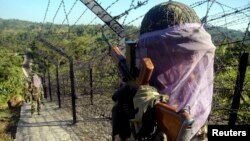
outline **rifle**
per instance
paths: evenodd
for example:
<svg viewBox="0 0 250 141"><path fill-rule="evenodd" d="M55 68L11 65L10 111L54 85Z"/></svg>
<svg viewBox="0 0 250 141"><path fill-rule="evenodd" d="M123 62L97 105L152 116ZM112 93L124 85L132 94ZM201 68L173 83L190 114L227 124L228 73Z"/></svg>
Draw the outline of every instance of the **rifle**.
<svg viewBox="0 0 250 141"><path fill-rule="evenodd" d="M189 141L191 133L192 125L194 121L191 117L187 111L183 110L179 112L175 108L170 106L162 102L160 102L155 105L155 113L156 121L158 126L167 136L169 141ZM139 85L146 85L149 81L153 72L154 66L150 58L143 58L142 65L139 75L135 66L135 47L136 43L130 41L126 43L126 58L123 54L120 49L116 46L111 47L105 35L104 38L109 45L110 53L118 65L120 71L122 75L124 81L130 83L128 82L135 81L136 83L136 90ZM119 99L125 101L131 101L134 96L136 91L132 91L132 94L126 93L121 94L123 95L113 95L117 98L114 99ZM134 114L133 107L128 107L127 114L130 119L134 119Z"/></svg>
<svg viewBox="0 0 250 141"><path fill-rule="evenodd" d="M167 140L170 141L190 141L191 131L192 133L192 125L194 121L189 114L190 113L182 109L179 113L174 107L172 107L164 103L160 103L162 102L155 104L156 113L156 117L157 123L158 125L161 129L167 136Z"/></svg>
<svg viewBox="0 0 250 141"><path fill-rule="evenodd" d="M137 85L147 84L152 74L154 67L153 63L151 62L150 58L144 58L142 64L143 62L142 68L140 68L140 73L139 75L138 70L135 66L135 47L136 43L132 42L126 42L126 58L123 54L118 47L114 46L113 48L103 33L103 36L108 45L108 49L112 52L110 53L116 61L118 65L120 71L125 82L136 82L136 86ZM157 122L162 130L167 134L170 141L183 141L188 140L188 133L186 129L190 129L191 125L192 125L193 121L187 112L178 112L174 109L164 103L158 103L156 106L156 114ZM122 38L125 37L124 34L122 25L105 10L94 0L81 0L82 4L83 3L94 13L120 37ZM177 129L172 131L172 126L179 125ZM126 95L122 98L129 98L133 97L133 95ZM167 116L168 118L170 121L167 120Z"/></svg>
<svg viewBox="0 0 250 141"><path fill-rule="evenodd" d="M126 45L126 57L125 57L120 49L116 46L112 46L109 42L104 33L102 31L103 38L108 45L108 48L112 57L118 65L119 70L122 76L124 82L128 82L135 81L138 86L148 84L149 81L151 77L154 67L154 66L150 58L143 58L142 63L142 68L140 68L140 73L138 73L139 71L135 66L135 51L136 43L131 41L125 41Z"/></svg>
<svg viewBox="0 0 250 141"><path fill-rule="evenodd" d="M154 67L152 62L150 58L143 58L142 68L141 69L139 75L137 79L135 79L136 75L136 74L131 72L127 66L127 62L125 58L122 54L122 53L118 47L114 46L112 49L111 53L113 57L117 62L120 70L123 76L128 81L136 81L136 84L139 85L143 85L148 84L149 80L151 77ZM132 68L131 70L133 70Z"/></svg>

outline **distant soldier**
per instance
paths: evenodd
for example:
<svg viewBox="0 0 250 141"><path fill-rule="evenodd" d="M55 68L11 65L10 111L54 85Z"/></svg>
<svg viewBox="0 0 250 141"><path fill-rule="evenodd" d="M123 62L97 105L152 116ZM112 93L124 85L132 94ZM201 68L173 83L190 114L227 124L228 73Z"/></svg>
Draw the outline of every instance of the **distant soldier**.
<svg viewBox="0 0 250 141"><path fill-rule="evenodd" d="M31 85L32 89L31 94L32 94L31 109L31 115L33 115L37 108L38 115L40 115L40 113L41 103L43 99L43 91L40 77L38 75L34 74L31 79L32 81Z"/></svg>
<svg viewBox="0 0 250 141"><path fill-rule="evenodd" d="M24 98L26 103L31 101L32 98L31 95L32 90L31 85L31 80L29 79L27 79L25 83L24 90L25 88L24 93L25 91L24 96Z"/></svg>

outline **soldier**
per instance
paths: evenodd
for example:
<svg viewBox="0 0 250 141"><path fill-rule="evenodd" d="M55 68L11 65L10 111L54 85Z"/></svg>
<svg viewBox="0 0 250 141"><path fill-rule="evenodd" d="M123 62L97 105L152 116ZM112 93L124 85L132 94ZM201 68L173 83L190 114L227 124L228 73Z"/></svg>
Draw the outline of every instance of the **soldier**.
<svg viewBox="0 0 250 141"><path fill-rule="evenodd" d="M31 79L32 79L31 88L32 88L31 95L32 93L31 109L31 114L32 116L37 109L38 115L40 115L40 112L41 104L43 100L43 91L40 77L38 75L34 74Z"/></svg>
<svg viewBox="0 0 250 141"><path fill-rule="evenodd" d="M155 6L148 11L144 17L141 24L140 35L136 50L136 62L137 68L140 68L141 62L144 57L147 57L151 59L154 65L154 70L151 78L149 84L151 84L141 91L146 94L156 90L160 94L169 96L167 104L177 109L178 112L182 110L188 111L191 116L194 120L192 127L191 135L187 137L187 140L194 141L202 141L207 140L206 135L206 122L211 111L213 90L213 70L215 47L212 42L211 37L208 32L206 32L197 15L192 8L184 4L178 2L168 1ZM129 109L128 106L130 102L123 98L116 100L118 104L113 107L112 116L113 116L112 123L114 140L126 140L130 137L131 133L129 122L129 118L124 114ZM129 94L134 93L129 87L123 87L114 94L118 96L126 93L126 99ZM142 103L134 103L134 107L138 112L138 107L136 107ZM147 112L142 116L146 117ZM140 91L137 91L137 96ZM149 123L149 120L144 119ZM148 130L146 127L144 130Z"/></svg>
<svg viewBox="0 0 250 141"><path fill-rule="evenodd" d="M31 80L29 79L27 79L25 83L24 90L25 88L24 93L25 91L24 96L24 98L26 103L31 101L32 97L31 96L32 87L31 89Z"/></svg>

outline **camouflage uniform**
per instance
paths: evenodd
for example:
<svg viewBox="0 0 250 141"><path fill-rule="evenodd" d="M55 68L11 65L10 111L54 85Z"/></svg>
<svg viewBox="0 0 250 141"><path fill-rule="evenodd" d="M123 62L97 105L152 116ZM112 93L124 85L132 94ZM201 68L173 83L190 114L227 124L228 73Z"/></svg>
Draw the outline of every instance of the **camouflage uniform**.
<svg viewBox="0 0 250 141"><path fill-rule="evenodd" d="M31 82L29 81L28 80L25 84L25 89L24 98L26 103L31 101L31 97L32 99L31 94L32 90L31 86Z"/></svg>
<svg viewBox="0 0 250 141"><path fill-rule="evenodd" d="M32 93L31 108L31 114L32 114L37 110L39 116L40 114L41 104L43 100L43 91L41 86L39 87L37 87L32 84L31 86L32 88L31 95Z"/></svg>

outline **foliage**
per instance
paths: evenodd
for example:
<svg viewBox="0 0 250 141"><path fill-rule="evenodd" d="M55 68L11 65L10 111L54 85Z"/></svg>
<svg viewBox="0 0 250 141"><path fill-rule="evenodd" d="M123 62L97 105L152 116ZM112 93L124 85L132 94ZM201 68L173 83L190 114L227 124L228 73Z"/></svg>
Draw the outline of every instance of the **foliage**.
<svg viewBox="0 0 250 141"><path fill-rule="evenodd" d="M18 94L23 94L23 89L24 83L23 85L24 76L21 68L22 60L22 56L19 55L19 54L12 52L12 50L7 49L3 47L1 47L0 52L0 59L1 57L0 64L0 100L1 98L0 104L6 104L6 100L7 100L12 96Z"/></svg>
<svg viewBox="0 0 250 141"><path fill-rule="evenodd" d="M223 40L225 41L221 43L222 45L218 47L216 51L215 70L215 79L214 84L215 88L214 105L214 109L213 114L217 115L218 116L225 117L228 121L231 106L234 96L236 81L237 76L239 72L238 73L239 56L241 52L241 46L232 44L228 45L223 43L227 42L228 41ZM250 95L249 91L250 85L250 69L249 64L245 75L245 80L243 86L243 90L241 94L240 107L239 111L238 112L238 121L236 121L240 124L245 124L245 123L250 121L249 109L250 99ZM249 44L248 47L242 48L245 52L249 52L249 46L250 48ZM248 65L250 62L249 63L250 57L250 55L248 59Z"/></svg>
<svg viewBox="0 0 250 141"><path fill-rule="evenodd" d="M107 44L103 39L101 31L102 25L76 25L68 27L67 25L56 25L49 23L44 24L43 26L39 23L35 23L17 20L6 20L0 19L0 93L1 103L13 94L21 94L23 85L23 76L21 68L22 58L19 54L29 53L37 63L33 66L33 70L41 75L45 72L43 68L47 66L51 73L52 79L55 79L55 65L53 64L44 57L37 54L36 51L41 52L51 57L55 60L60 62L60 74L67 74L61 77L67 78L69 74L69 63L68 59L52 50L47 47L36 39L40 35L54 45L61 48L65 52L74 59L74 67L78 68L76 75L82 77L76 79L88 80L88 75L89 67L96 67L93 69L94 79L94 87L103 87L101 86L111 87L119 78L113 74L116 73L116 67L108 57ZM250 51L249 41L243 47L241 43L237 44L228 44L229 42L238 40L245 34L240 31L230 30L218 27L211 30L207 26L207 30L212 34L217 36L212 37L215 44L221 44L216 48L215 63L215 79L214 83L215 89L214 101L216 108L220 108L224 110L223 112L219 111L213 111L220 116L224 115L228 115L227 109L230 109L234 92L235 82L238 72L239 55L243 49L244 50L249 53ZM250 114L245 109L249 110L250 98L250 70L249 65L246 74L239 115L240 121L249 121ZM125 32L131 40L137 40L138 36L138 28L133 26L125 26ZM104 32L111 44L118 44L117 41L118 38L116 34L110 30L106 30L106 26ZM215 33L217 33L226 31L230 34L227 38ZM96 79L100 80L102 77L102 83L98 83ZM76 64L81 61L81 65ZM84 65L90 62L88 66Z"/></svg>

